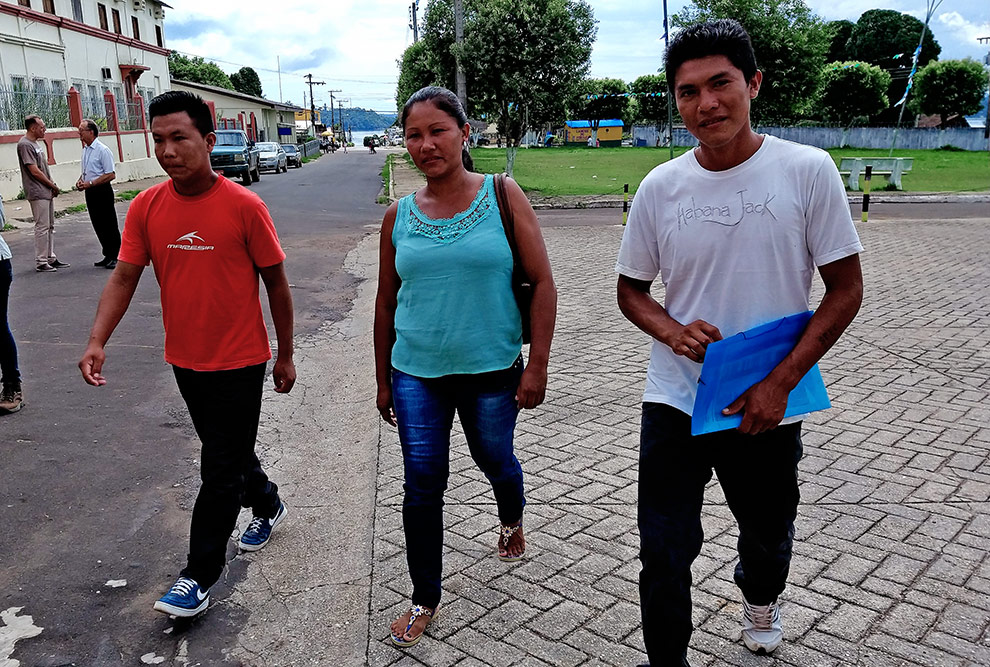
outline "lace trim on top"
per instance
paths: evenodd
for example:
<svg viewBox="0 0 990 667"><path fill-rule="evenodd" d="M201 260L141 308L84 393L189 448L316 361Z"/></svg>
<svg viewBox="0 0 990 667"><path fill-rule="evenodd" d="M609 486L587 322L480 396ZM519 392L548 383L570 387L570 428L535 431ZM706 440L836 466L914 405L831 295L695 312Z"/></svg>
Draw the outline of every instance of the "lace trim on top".
<svg viewBox="0 0 990 667"><path fill-rule="evenodd" d="M415 194L410 195L410 204L407 224L410 232L424 236L443 244L448 244L456 241L496 210L497 204L496 199L490 186L491 178L487 175L484 181L471 205L465 210L450 218L432 219L420 210L415 199Z"/></svg>

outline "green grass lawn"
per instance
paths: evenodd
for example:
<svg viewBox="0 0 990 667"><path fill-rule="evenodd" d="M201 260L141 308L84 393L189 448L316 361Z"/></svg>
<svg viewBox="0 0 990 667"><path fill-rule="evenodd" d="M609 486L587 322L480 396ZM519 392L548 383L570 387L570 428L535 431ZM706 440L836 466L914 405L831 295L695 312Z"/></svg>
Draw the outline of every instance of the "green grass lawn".
<svg viewBox="0 0 990 667"><path fill-rule="evenodd" d="M652 168L668 159L669 150L665 148L577 148L521 149L517 154L514 177L526 191L547 196L621 194L624 182L629 184L631 193L635 191L642 179ZM990 162L984 152L929 150L895 150L894 157L914 157L913 170L902 177L904 191L925 192L965 192L990 190ZM486 173L499 173L505 170L505 149L477 149L472 151L476 171ZM888 150L843 148L828 151L836 162L842 157L875 156L886 157ZM887 183L880 177L874 180L874 190L882 189ZM675 148L675 156L684 153L687 148Z"/></svg>

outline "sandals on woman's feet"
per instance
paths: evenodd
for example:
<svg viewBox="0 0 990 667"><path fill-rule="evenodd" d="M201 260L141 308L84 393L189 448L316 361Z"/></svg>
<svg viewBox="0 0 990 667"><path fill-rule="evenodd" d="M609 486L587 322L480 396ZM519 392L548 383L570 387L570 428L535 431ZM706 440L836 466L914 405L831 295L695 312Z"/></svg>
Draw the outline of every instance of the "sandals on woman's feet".
<svg viewBox="0 0 990 667"><path fill-rule="evenodd" d="M426 628L436 616L437 610L432 610L427 607L420 605L413 605L410 610L410 617L407 625L404 631L398 637L395 633L390 633L390 637L392 644L400 648L408 648L417 644L420 640ZM409 640L403 638L410 632L418 617L426 617L429 619L418 636L416 636Z"/></svg>
<svg viewBox="0 0 990 667"><path fill-rule="evenodd" d="M518 555L510 555L507 550L511 539L522 527L522 520L514 526L510 526L503 524L500 525L500 536L498 544L498 559L504 562L518 562L522 560L524 556L525 548Z"/></svg>

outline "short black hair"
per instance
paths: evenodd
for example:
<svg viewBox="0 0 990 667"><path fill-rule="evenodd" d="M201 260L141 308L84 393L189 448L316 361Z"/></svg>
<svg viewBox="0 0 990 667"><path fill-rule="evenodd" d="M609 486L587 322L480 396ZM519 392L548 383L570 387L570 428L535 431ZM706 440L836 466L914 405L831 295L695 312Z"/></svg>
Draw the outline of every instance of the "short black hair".
<svg viewBox="0 0 990 667"><path fill-rule="evenodd" d="M25 117L24 124L25 129L29 130L35 126L38 122L42 120L40 116L36 114L32 114Z"/></svg>
<svg viewBox="0 0 990 667"><path fill-rule="evenodd" d="M739 22L733 19L721 19L690 26L676 34L665 51L665 70L668 87L671 91L675 91L675 80L677 69L687 61L717 55L725 56L737 68L741 70L746 80L751 80L758 68L752 43L749 35Z"/></svg>
<svg viewBox="0 0 990 667"><path fill-rule="evenodd" d="M99 137L99 128L97 124L92 120L87 118L82 120L82 124L86 124L89 130L93 132L95 137Z"/></svg>
<svg viewBox="0 0 990 667"><path fill-rule="evenodd" d="M186 112L189 116L197 129L203 137L214 131L214 120L209 106L199 95L186 91L170 90L153 98L148 106L149 124L158 116L165 116L173 113Z"/></svg>

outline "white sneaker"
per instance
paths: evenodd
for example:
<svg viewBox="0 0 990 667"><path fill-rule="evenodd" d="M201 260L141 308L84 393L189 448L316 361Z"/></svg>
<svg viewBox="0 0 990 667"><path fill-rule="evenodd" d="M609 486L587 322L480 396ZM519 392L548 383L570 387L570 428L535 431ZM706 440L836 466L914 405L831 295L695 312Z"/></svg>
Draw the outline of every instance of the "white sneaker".
<svg viewBox="0 0 990 667"><path fill-rule="evenodd" d="M747 648L755 653L761 650L768 654L775 650L781 643L783 636L779 606L776 600L768 605L752 605L743 598L743 620L742 639Z"/></svg>

